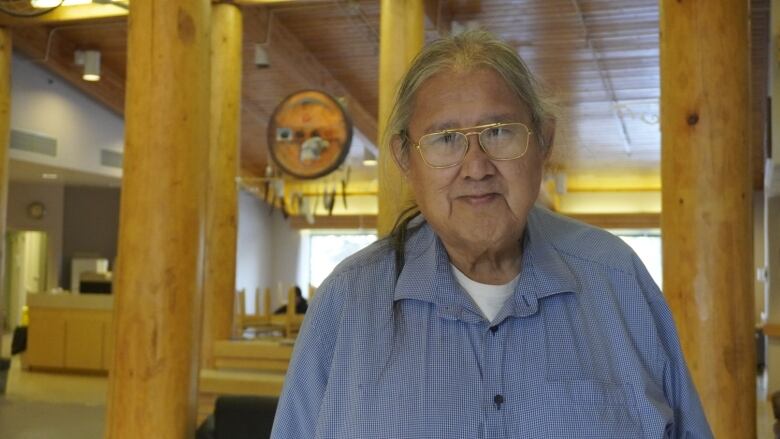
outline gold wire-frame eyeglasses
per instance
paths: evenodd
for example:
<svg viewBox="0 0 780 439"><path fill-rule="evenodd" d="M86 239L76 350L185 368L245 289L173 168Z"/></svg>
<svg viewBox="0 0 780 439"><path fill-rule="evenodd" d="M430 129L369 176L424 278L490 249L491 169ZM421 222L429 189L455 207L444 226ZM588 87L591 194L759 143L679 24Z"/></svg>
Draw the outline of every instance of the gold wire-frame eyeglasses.
<svg viewBox="0 0 780 439"><path fill-rule="evenodd" d="M425 164L430 167L436 169L441 169L453 167L461 164L464 160L470 146L468 136L477 134L480 147L491 160L502 161L507 161L517 159L523 156L527 151L532 132L528 126L523 123L517 122L504 123L500 122L463 128L455 128L427 134L421 136L414 146L420 154ZM492 129L499 128L511 128L514 127L524 130L526 134L525 140L520 142L521 148L519 152L507 157L498 157L491 153L483 138L483 134ZM464 145L458 147L463 149L459 157L451 163L441 164L435 164L431 162L430 157L426 157L423 149L431 150L429 146L424 145L426 139L432 140L448 134L455 134ZM411 141L411 140L404 132L404 136Z"/></svg>

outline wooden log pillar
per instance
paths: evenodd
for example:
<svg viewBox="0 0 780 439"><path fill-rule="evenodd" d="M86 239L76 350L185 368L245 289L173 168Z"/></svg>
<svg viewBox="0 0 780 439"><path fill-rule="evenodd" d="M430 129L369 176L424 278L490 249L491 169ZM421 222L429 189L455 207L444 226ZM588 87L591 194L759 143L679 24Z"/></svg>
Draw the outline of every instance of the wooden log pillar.
<svg viewBox="0 0 780 439"><path fill-rule="evenodd" d="M107 434L108 438L190 438L194 435L202 301L202 254L204 230L205 181L209 136L209 91L210 3L206 0L130 1L128 25L128 50L125 123L125 147L121 201L114 320L115 348L109 383Z"/></svg>
<svg viewBox="0 0 780 439"><path fill-rule="evenodd" d="M662 0L660 21L661 107L663 211L662 216L664 291L676 321L683 350L715 437L722 438L753 438L756 434L755 364L752 225L752 194L750 161L749 54L749 2L742 0L724 0L715 2Z"/></svg>
<svg viewBox="0 0 780 439"><path fill-rule="evenodd" d="M766 351L767 389L767 397L780 390L780 188L772 184L776 180L770 176L776 173L780 164L780 136L775 134L771 136L769 150L773 158L767 158L765 165L774 172L765 174L764 207L763 218L764 234L763 238L764 256L764 266L768 267L767 276L764 285L766 321L764 325L764 333L767 337ZM769 110L771 130L776 134L780 123L780 61L777 56L780 45L780 5L774 0L770 5L769 87L768 92L773 97Z"/></svg>
<svg viewBox="0 0 780 439"><path fill-rule="evenodd" d="M381 0L380 34L379 95L378 123L379 127L378 137L383 140L388 118L392 109L398 84L414 58L424 45L424 0ZM404 207L411 194L393 160L391 152L384 141L380 140L380 148L378 174L378 205L379 209L377 227L379 235L383 236L390 232L397 216Z"/></svg>
<svg viewBox="0 0 780 439"><path fill-rule="evenodd" d="M203 341L201 351L202 367L214 367L213 343L217 340L227 340L233 333L233 321L235 292L238 194L236 179L239 172L238 166L240 118L242 52L242 22L241 11L237 6L229 4L215 4L212 11L211 46L211 122L207 194L204 287Z"/></svg>
<svg viewBox="0 0 780 439"><path fill-rule="evenodd" d="M765 309L767 313L763 331L767 338L765 355L767 376L766 383L767 398L780 390L780 194L773 194L771 190L766 190L764 203L764 243L765 267L768 267L767 278L764 284L767 301ZM773 127L780 127L780 100L772 100ZM773 80L773 91L780 91L780 81ZM776 136L774 142L780 141ZM771 35L777 35L774 31ZM779 95L773 93L773 97Z"/></svg>
<svg viewBox="0 0 780 439"><path fill-rule="evenodd" d="M0 27L0 285L5 285L5 240L7 209L7 199L9 180L10 113L11 99L11 81L12 41L10 29ZM0 293L0 333L8 317L8 310L6 306L5 288L1 288ZM2 338L0 336L0 352L3 351Z"/></svg>

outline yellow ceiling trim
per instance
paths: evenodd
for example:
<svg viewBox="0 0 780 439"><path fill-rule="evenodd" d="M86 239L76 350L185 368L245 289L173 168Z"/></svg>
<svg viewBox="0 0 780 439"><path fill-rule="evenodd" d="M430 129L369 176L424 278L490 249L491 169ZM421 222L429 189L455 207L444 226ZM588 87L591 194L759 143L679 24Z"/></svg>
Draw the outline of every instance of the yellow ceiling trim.
<svg viewBox="0 0 780 439"><path fill-rule="evenodd" d="M566 190L569 192L656 192L661 190L661 180L659 172L605 172L601 173L566 173Z"/></svg>
<svg viewBox="0 0 780 439"><path fill-rule="evenodd" d="M128 11L123 7L115 5L105 4L97 4L93 3L89 4L68 6L61 6L43 15L32 17L15 17L4 13L0 13L0 26L12 27L35 26L45 24L58 24L99 20L123 17L128 16Z"/></svg>

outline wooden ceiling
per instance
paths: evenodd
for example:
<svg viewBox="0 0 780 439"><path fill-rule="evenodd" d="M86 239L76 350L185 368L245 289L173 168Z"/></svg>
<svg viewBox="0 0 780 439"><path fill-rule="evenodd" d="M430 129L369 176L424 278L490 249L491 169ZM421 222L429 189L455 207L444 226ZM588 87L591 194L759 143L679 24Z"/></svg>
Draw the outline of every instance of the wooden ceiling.
<svg viewBox="0 0 780 439"><path fill-rule="evenodd" d="M658 0L426 0L426 35L429 40L458 27L480 26L512 44L546 86L551 97L560 111L551 169L566 173L573 190L660 189L659 71L659 13ZM294 2L270 6L244 6L244 55L242 120L242 169L250 174L261 174L266 165L265 128L274 107L288 94L304 88L320 88L344 100L357 128L375 143L377 134L379 24L380 8L378 0ZM111 17L84 22L14 26L14 46L21 54L35 59L117 113L123 112L127 20L121 17ZM753 135L749 144L755 161L755 188L761 188L765 137L768 40L768 0L752 0ZM103 79L96 84L81 81L79 68L72 63L74 49L99 49L102 54ZM258 69L253 63L254 45L259 43L269 52L270 68Z"/></svg>

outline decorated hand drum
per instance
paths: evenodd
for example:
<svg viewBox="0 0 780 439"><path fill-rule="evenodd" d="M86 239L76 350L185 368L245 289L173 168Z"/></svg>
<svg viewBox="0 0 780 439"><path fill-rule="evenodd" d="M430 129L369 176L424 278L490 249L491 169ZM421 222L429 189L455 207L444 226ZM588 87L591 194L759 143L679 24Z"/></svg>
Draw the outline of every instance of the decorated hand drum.
<svg viewBox="0 0 780 439"><path fill-rule="evenodd" d="M293 94L284 99L275 110L270 120L267 132L269 149L272 159L283 172L301 179L313 179L326 175L339 167L346 157L351 143L352 133L352 123L341 105L332 97L324 92L313 90L304 90Z"/></svg>

